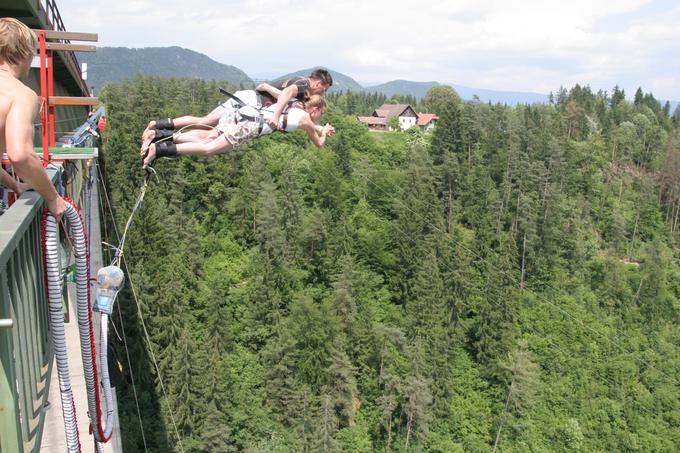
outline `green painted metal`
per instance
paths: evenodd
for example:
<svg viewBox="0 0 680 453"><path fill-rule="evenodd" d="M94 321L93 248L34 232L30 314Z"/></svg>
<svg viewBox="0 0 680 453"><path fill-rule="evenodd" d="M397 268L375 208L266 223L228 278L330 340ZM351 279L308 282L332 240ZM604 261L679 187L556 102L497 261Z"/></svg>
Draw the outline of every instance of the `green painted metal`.
<svg viewBox="0 0 680 453"><path fill-rule="evenodd" d="M22 301L21 287L18 280L21 280L21 274L19 261L20 257L20 251L18 246L16 252L8 264L8 274L10 281L10 292L11 296L10 301L13 307L16 320L16 328L12 329L15 347L15 357L18 362L16 369L18 389L20 393L19 406L22 416L22 420L26 420L26 414L29 414L29 401L32 397L30 389L31 384L29 381L29 368L30 366L27 355L30 339L26 323L25 305ZM21 427L23 438L27 440L29 433L29 428L27 423L22 423Z"/></svg>
<svg viewBox="0 0 680 453"><path fill-rule="evenodd" d="M21 451L22 441L22 435L20 425L18 402L16 396L16 381L15 364L13 356L14 345L12 332L7 329L0 329L0 451L10 452ZM2 265L0 269L0 315L3 319L14 318L9 295L6 266Z"/></svg>
<svg viewBox="0 0 680 453"><path fill-rule="evenodd" d="M37 193L29 192L20 198L0 219L0 318L12 318L14 324L11 329L0 329L0 452L17 452L39 449L43 431L45 415L42 409L49 395L49 382L51 378L53 352L49 346L48 311L45 294L40 232L43 202ZM55 171L48 171L54 181Z"/></svg>
<svg viewBox="0 0 680 453"><path fill-rule="evenodd" d="M98 148L78 147L71 147L73 148L65 147L49 147L49 154L56 156L63 154L75 155L92 156L98 151ZM42 155L42 147L34 147L36 153Z"/></svg>

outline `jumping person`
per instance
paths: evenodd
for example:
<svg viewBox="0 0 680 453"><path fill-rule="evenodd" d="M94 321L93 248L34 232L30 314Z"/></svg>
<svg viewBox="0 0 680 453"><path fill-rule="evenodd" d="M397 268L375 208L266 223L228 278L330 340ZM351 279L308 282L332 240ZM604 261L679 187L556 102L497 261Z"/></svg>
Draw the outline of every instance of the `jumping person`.
<svg viewBox="0 0 680 453"><path fill-rule="evenodd" d="M329 72L323 69L313 70L309 77L301 76L270 84L260 84L256 89L256 97L248 100L249 104L259 108L276 105L270 127L278 123L279 118L284 109L295 99L303 101L314 95L323 95L327 89L333 85L333 79ZM202 117L184 116L178 118L150 121L142 136L142 152L144 152L150 143L167 138L173 135L174 131L189 126L202 126L213 127L217 125L226 108L230 110L239 107L233 99L228 99L225 103L221 104L207 115ZM266 87L274 87L274 92ZM193 133L199 135L206 135L199 132Z"/></svg>
<svg viewBox="0 0 680 453"><path fill-rule="evenodd" d="M37 36L25 25L14 18L0 18L0 150L6 151L15 173L42 196L46 201L49 210L58 221L66 210L66 203L58 194L34 150L32 122L37 112L38 100L36 93L19 80L28 76L37 44ZM26 188L25 186L16 186L15 191L20 192ZM2 179L4 182L9 175L3 174Z"/></svg>
<svg viewBox="0 0 680 453"><path fill-rule="evenodd" d="M276 127L272 129L271 124L274 113L274 106L258 109L248 105L235 109L225 109L215 130L203 139L194 135L188 135L180 134L173 137L173 141L163 141L150 144L143 160L143 167L146 168L156 157L175 157L179 155L196 155L211 156L227 152L244 143L263 135L270 134L277 130L289 132L299 128L305 131L313 144L319 148L324 145L326 137L334 135L335 128L329 124L322 126L316 125L327 107L324 98L318 95L312 95L303 107L293 106L284 110ZM248 92L236 92L247 96ZM249 91L254 96L256 92Z"/></svg>
<svg viewBox="0 0 680 453"><path fill-rule="evenodd" d="M309 77L300 76L271 84L277 89L281 90L281 94L275 98L270 94L272 92L258 91L262 105L266 106L270 103L276 102L276 106L272 120L274 124L278 123L281 114L288 104L294 99L305 101L311 96L315 94L322 94L333 85L333 80L331 75L326 69L317 69L311 72Z"/></svg>

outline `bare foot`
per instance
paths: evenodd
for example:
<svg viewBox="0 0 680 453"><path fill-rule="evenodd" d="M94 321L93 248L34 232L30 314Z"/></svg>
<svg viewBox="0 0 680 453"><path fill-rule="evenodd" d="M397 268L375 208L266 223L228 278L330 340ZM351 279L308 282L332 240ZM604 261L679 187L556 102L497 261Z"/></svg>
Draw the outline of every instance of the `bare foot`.
<svg viewBox="0 0 680 453"><path fill-rule="evenodd" d="M140 150L140 155L144 155L155 137L156 133L155 129L147 129L144 133L142 137L143 141Z"/></svg>
<svg viewBox="0 0 680 453"><path fill-rule="evenodd" d="M152 122L151 120L142 134L142 138L143 140L147 133L148 132L155 129L156 122L152 120Z"/></svg>
<svg viewBox="0 0 680 453"><path fill-rule="evenodd" d="M17 182L15 187L14 190L15 193L17 198L21 197L22 194L26 191L31 189L31 185L21 182Z"/></svg>
<svg viewBox="0 0 680 453"><path fill-rule="evenodd" d="M146 152L143 156L143 159L142 168L145 169L152 163L155 158L156 154L156 145L154 144L150 144Z"/></svg>

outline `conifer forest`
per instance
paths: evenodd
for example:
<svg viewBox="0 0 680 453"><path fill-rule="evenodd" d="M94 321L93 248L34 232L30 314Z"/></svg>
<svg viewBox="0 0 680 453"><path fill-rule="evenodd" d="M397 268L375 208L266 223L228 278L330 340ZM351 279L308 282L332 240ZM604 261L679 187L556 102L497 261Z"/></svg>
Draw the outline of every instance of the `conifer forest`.
<svg viewBox="0 0 680 453"><path fill-rule="evenodd" d="M509 106L461 100L452 88L435 86L419 103L405 97L418 110L439 115L434 131L372 132L356 120L390 99L378 94L345 92L333 94L324 119L338 130L321 149L312 146L303 132L267 135L220 157L158 159L142 207L128 233L124 260L127 282L118 299L111 350L124 450L162 452L672 452L680 445L680 116L649 93L598 92L580 85L555 91L547 104ZM142 77L107 85L100 96L107 108L109 125L100 147L103 228L107 243L116 244L144 179L139 156L140 136L150 119L206 114L222 100L217 81Z"/></svg>

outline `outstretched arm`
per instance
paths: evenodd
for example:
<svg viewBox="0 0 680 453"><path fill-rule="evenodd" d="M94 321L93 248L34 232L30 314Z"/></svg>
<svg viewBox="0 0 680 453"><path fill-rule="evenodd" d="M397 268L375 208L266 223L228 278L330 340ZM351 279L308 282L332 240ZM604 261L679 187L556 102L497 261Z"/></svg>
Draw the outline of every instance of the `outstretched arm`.
<svg viewBox="0 0 680 453"><path fill-rule="evenodd" d="M327 124L324 126L315 125L309 116L303 118L300 122L300 126L307 134L311 142L317 147L322 147L325 142L327 136L332 136L335 131L334 127L329 124Z"/></svg>
<svg viewBox="0 0 680 453"><path fill-rule="evenodd" d="M32 123L37 107L37 96L31 89L27 89L18 94L7 116L5 128L5 141L9 158L17 175L37 191L46 201L50 211L58 221L66 210L66 205L59 195L49 179L34 149Z"/></svg>

